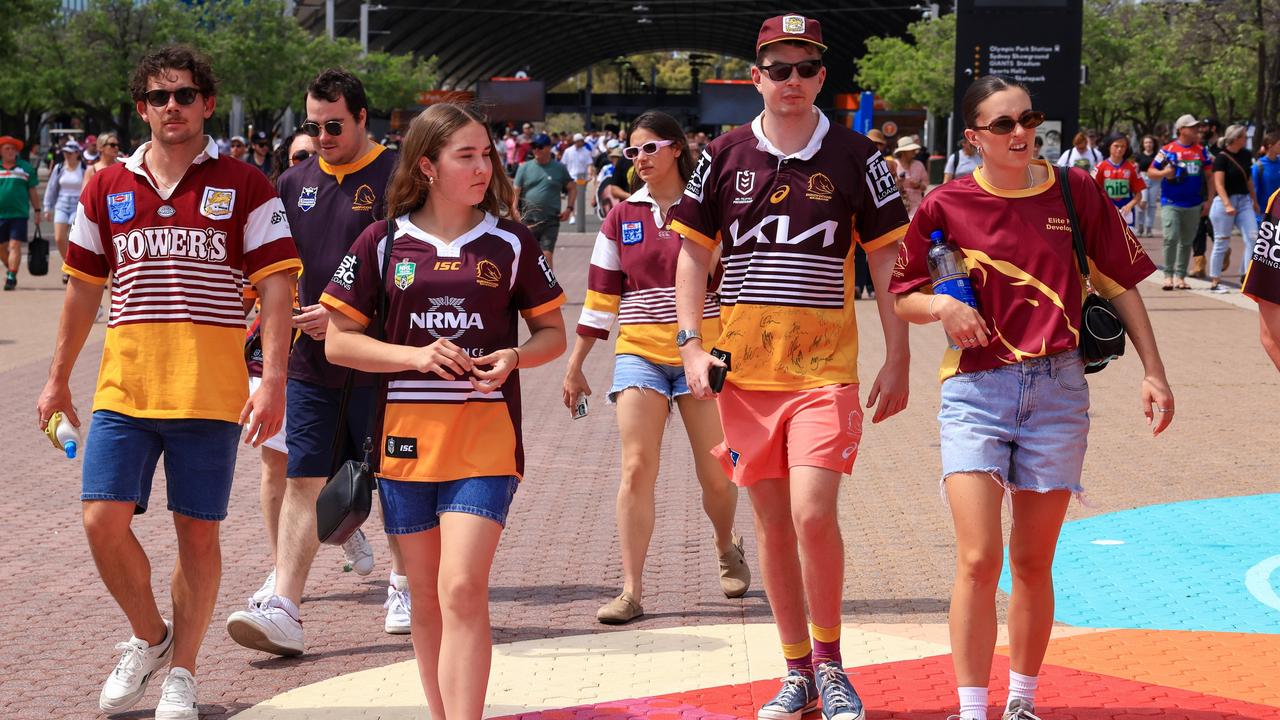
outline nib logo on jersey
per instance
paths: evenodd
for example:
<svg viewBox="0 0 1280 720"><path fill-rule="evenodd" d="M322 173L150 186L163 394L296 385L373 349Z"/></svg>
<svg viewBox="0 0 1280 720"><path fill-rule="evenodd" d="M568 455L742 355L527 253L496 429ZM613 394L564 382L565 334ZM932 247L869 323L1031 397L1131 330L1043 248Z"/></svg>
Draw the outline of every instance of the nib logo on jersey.
<svg viewBox="0 0 1280 720"><path fill-rule="evenodd" d="M484 330L483 321L479 313L466 311L463 298L447 296L429 299L431 305L426 312L410 313L410 329L425 329L429 334L437 339L455 340L470 329Z"/></svg>
<svg viewBox="0 0 1280 720"><path fill-rule="evenodd" d="M112 241L116 254L117 265L149 258L189 258L212 262L221 262L227 258L227 233L221 230L164 226L138 229L112 236Z"/></svg>

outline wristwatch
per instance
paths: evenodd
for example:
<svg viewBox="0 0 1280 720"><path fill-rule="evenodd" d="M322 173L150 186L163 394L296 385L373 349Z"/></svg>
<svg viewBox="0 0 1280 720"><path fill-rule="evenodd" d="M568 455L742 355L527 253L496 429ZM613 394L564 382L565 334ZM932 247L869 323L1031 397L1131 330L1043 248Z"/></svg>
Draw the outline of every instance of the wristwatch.
<svg viewBox="0 0 1280 720"><path fill-rule="evenodd" d="M681 347L685 346L690 341L694 339L701 339L702 337L697 330L682 330L684 329L678 331L676 338L676 346Z"/></svg>

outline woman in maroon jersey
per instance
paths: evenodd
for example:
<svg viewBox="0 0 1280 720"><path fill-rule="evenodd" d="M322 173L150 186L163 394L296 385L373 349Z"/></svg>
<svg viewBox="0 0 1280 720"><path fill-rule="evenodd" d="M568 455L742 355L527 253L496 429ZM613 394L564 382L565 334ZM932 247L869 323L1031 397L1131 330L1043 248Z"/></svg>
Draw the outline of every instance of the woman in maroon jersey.
<svg viewBox="0 0 1280 720"><path fill-rule="evenodd" d="M1061 181L1068 181L1096 290L1113 301L1145 369L1139 398L1155 435L1171 423L1174 404L1145 307L1135 286L1156 269L1099 186L1079 169L1064 170L1061 179L1046 160L1032 161L1034 130L1043 120L1022 84L988 75L972 83L962 102L966 138L980 150L984 165L971 176L945 185L925 197L902 244L891 290L897 295L896 310L903 319L920 324L939 321L956 346L944 355L940 412L942 477L957 537L957 569L950 614L952 648L962 720L986 720L988 681L997 631L995 595L1003 561L1002 501L1010 492L1013 520L1009 548L1012 589L1008 618L1010 632L1010 689L1003 720L1032 719L1037 678L1052 629L1054 598L1051 569L1059 533L1071 496L1079 493L1088 430L1089 391L1078 349L1082 288ZM945 294L930 294L926 256L932 232L939 231L965 255L978 309Z"/></svg>
<svg viewBox="0 0 1280 720"><path fill-rule="evenodd" d="M491 658L491 631L488 609L489 571L512 499L524 471L518 368L537 367L564 352L563 294L530 231L512 219L514 191L490 140L483 115L461 105L437 103L412 120L387 195L388 220L375 222L360 235L320 299L331 311L325 351L331 362L382 375L379 490L386 533L398 535L411 591L412 640L431 717L481 718ZM532 336L517 348L520 315ZM364 334L371 321L381 325L380 339ZM380 318L380 293L386 292L386 314Z"/></svg>
<svg viewBox="0 0 1280 720"><path fill-rule="evenodd" d="M643 615L641 603L644 565L655 522L655 489L665 426L673 406L679 408L692 449L705 511L712 523L722 591L729 599L744 595L751 580L741 541L732 534L738 492L710 452L724 439L715 402L693 398L687 385L676 344L675 269L682 238L668 228L667 215L679 203L695 163L680 125L666 113L649 111L636 118L625 155L632 160L643 186L611 209L597 237L588 277L588 290L563 384L563 402L572 411L583 397L593 393L581 366L597 340L606 340L616 319L620 324L612 386L606 398L618 406L617 418L622 446L622 478L616 504L624 576L622 593L599 609L596 619L607 624L623 624ZM704 337L715 338L720 334L719 308L715 285L709 277L702 327Z"/></svg>

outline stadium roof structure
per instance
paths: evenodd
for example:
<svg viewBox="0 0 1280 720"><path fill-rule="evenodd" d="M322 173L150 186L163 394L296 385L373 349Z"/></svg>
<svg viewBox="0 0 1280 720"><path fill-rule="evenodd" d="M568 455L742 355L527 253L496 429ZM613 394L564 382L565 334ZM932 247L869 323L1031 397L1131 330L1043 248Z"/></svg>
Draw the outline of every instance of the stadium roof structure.
<svg viewBox="0 0 1280 720"><path fill-rule="evenodd" d="M477 81L512 76L521 70L550 87L597 62L633 53L664 50L698 51L754 59L754 39L765 17L793 12L819 19L827 46L828 85L851 83L852 61L863 52L866 38L879 35L902 35L909 23L921 17L921 11L909 0L828 0L825 7L802 2L790 8L771 2L704 0L592 0L571 2L548 0L426 0L420 3L389 0L368 11L369 48L438 58L442 89L471 89ZM356 0L335 0L335 35L359 39L360 2ZM326 12L324 0L304 0L295 7L298 20L313 33L326 32Z"/></svg>

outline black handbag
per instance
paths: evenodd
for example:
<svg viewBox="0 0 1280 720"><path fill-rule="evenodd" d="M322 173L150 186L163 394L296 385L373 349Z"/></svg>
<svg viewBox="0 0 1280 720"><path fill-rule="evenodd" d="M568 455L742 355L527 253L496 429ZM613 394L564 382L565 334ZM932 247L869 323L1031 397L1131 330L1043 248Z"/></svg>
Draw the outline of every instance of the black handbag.
<svg viewBox="0 0 1280 720"><path fill-rule="evenodd" d="M360 460L344 460L347 454L346 419L354 382L354 370L347 375L341 398L334 442L334 465L341 463L321 491L316 503L317 535L322 544L343 545L367 519L372 509L372 493L376 483L370 457L378 445L374 439L379 433L375 427L378 415L378 392L381 382L375 378L375 397L368 422ZM377 323L384 324L388 305L386 281L393 240L392 221L388 220L387 238L379 280Z"/></svg>
<svg viewBox="0 0 1280 720"><path fill-rule="evenodd" d="M1075 255L1085 293L1082 307L1079 349L1085 365L1084 373L1089 374L1099 372L1111 361L1124 355L1126 345L1124 325L1111 301L1098 294L1091 283L1083 238L1071 194L1067 169L1057 168L1072 232Z"/></svg>
<svg viewBox="0 0 1280 720"><path fill-rule="evenodd" d="M38 220L34 229L34 235L28 243L27 253L28 259L28 271L33 276L43 276L47 274L49 269L49 243L42 236Z"/></svg>

